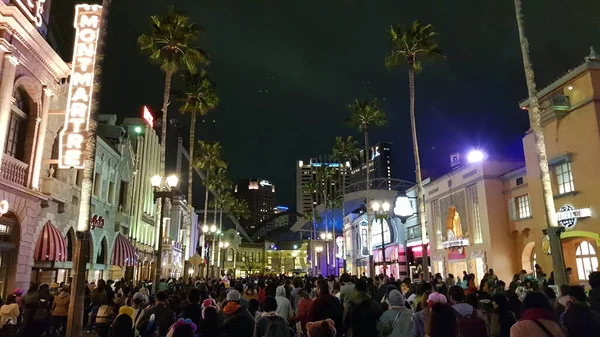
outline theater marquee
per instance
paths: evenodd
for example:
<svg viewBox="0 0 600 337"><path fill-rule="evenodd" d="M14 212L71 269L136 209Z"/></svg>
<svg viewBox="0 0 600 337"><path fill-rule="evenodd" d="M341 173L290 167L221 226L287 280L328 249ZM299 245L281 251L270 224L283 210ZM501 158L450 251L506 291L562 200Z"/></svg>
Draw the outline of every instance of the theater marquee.
<svg viewBox="0 0 600 337"><path fill-rule="evenodd" d="M102 7L98 5L84 5L76 5L74 26L76 31L72 67L64 127L60 134L59 143L59 168L67 168L84 169L85 153L89 127L89 118L93 91L94 69L96 58L96 51L100 28Z"/></svg>

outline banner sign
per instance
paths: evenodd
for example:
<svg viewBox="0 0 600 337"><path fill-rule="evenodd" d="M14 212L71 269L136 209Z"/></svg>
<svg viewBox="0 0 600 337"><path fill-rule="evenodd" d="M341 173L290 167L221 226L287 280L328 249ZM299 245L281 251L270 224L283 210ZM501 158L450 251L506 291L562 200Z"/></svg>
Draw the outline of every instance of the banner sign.
<svg viewBox="0 0 600 337"><path fill-rule="evenodd" d="M469 240L467 239L454 239L454 240L442 242L442 245L444 249L454 248L457 247L464 247L469 245Z"/></svg>
<svg viewBox="0 0 600 337"><path fill-rule="evenodd" d="M84 162L90 113L92 101L94 73L96 58L96 51L100 29L102 7L98 5L76 5L74 26L76 31L72 67L64 127L60 134L59 141L59 168L64 169L72 168L83 169L85 164Z"/></svg>

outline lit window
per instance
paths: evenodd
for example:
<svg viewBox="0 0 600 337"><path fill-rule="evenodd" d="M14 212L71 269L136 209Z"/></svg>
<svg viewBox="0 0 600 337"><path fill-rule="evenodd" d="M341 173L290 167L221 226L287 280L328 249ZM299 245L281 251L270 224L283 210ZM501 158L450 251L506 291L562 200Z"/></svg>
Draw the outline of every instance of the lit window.
<svg viewBox="0 0 600 337"><path fill-rule="evenodd" d="M520 219L528 218L531 217L531 214L529 197L527 194L515 198L516 208L518 213L517 216Z"/></svg>
<svg viewBox="0 0 600 337"><path fill-rule="evenodd" d="M587 241L583 241L577 248L576 253L576 261L579 281L588 281L590 273L597 270L598 266L598 261L595 250L591 244Z"/></svg>
<svg viewBox="0 0 600 337"><path fill-rule="evenodd" d="M572 177L571 163L567 162L558 165L554 167L558 190L558 194L563 194L568 193L574 191L573 176Z"/></svg>
<svg viewBox="0 0 600 337"><path fill-rule="evenodd" d="M233 248L232 250L231 248L227 250L227 258L226 256L227 262L233 262Z"/></svg>
<svg viewBox="0 0 600 337"><path fill-rule="evenodd" d="M537 254L534 252L532 255L532 259L531 257L532 263L532 270L535 271L535 266L537 263Z"/></svg>
<svg viewBox="0 0 600 337"><path fill-rule="evenodd" d="M470 212L472 225L473 229L473 244L483 243L479 206L478 201L478 196L477 192L476 185L473 185L466 188L467 198L467 202L468 208Z"/></svg>

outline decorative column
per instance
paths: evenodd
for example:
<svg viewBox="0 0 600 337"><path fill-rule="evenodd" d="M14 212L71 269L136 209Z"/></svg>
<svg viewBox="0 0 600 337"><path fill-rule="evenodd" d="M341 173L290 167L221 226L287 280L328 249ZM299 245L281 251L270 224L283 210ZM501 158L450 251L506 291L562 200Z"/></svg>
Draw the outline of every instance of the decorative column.
<svg viewBox="0 0 600 337"><path fill-rule="evenodd" d="M38 132L38 139L37 139L33 171L32 181L31 185L35 190L39 190L39 185L41 169L41 165L43 157L44 152L45 138L47 132L48 122L48 113L50 106L51 96L53 96L53 92L44 85L42 97L42 104L41 121L39 125Z"/></svg>
<svg viewBox="0 0 600 337"><path fill-rule="evenodd" d="M0 158L2 158L6 144L6 137L8 132L11 110L11 102L16 72L16 68L19 63L18 59L13 54L5 53L3 59L3 70L0 85ZM2 169L2 161L0 161L0 173Z"/></svg>

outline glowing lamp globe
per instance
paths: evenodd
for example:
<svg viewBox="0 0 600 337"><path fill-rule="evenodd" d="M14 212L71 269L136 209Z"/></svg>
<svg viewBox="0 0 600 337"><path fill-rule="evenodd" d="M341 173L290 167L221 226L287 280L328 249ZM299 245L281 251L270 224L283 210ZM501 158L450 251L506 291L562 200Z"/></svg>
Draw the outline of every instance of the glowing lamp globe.
<svg viewBox="0 0 600 337"><path fill-rule="evenodd" d="M467 158L468 162L473 163L480 162L484 160L485 158L485 153L479 150L473 150L468 153Z"/></svg>

